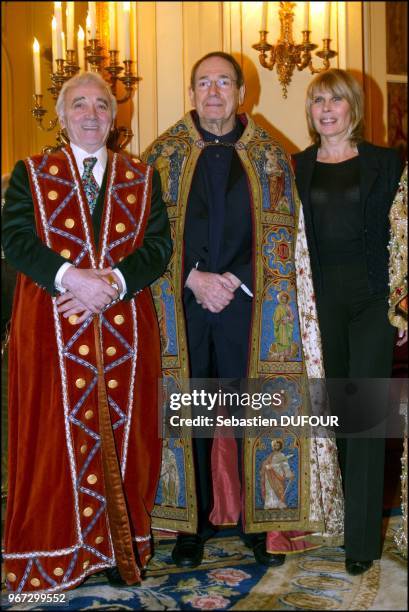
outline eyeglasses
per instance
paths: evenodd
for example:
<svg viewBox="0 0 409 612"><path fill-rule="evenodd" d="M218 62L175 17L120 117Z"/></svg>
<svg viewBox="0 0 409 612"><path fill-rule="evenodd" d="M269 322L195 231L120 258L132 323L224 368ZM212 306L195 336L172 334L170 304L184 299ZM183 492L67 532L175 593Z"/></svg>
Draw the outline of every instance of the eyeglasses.
<svg viewBox="0 0 409 612"><path fill-rule="evenodd" d="M237 82L237 79L233 79L229 77L221 77L215 80L207 79L201 79L197 81L195 87L200 91L204 91L209 89L214 82L218 89L222 89L224 90L231 89L233 83Z"/></svg>

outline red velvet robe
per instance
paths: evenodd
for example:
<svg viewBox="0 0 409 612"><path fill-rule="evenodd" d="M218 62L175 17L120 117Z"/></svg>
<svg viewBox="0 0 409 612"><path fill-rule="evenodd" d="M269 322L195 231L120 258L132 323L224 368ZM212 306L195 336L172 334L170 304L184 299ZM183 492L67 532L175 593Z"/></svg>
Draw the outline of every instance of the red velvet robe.
<svg viewBox="0 0 409 612"><path fill-rule="evenodd" d="M160 443L157 430L157 380L160 375L160 347L158 326L149 288L144 288L132 301L116 301L100 315L91 316L81 325L58 314L54 297L21 273L16 286L10 341L9 368L9 486L4 543L7 587L17 591L42 590L57 591L73 587L90 574L113 565L122 566L122 575L130 584L139 578L139 566L144 567L150 556L150 519L160 468ZM72 152L68 148L55 154L30 158L26 163L30 180L38 235L46 245L71 260L80 268L102 268L113 265L141 245L150 209L152 169L134 159L109 153L107 182L99 245L94 244L91 216ZM136 543L136 560L132 552L132 541Z"/></svg>

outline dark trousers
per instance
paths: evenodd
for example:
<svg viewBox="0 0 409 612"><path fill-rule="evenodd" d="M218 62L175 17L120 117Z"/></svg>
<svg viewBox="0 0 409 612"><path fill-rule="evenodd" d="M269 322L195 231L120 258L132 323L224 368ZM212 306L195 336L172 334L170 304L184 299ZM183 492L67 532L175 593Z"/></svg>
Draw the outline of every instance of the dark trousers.
<svg viewBox="0 0 409 612"><path fill-rule="evenodd" d="M389 378L391 374L395 330L388 321L388 301L385 295L369 295L365 264L343 266L329 266L323 268L323 291L317 295L317 306L322 339L325 373L327 378ZM345 497L345 541L346 557L362 561L376 559L381 556L381 539L383 495L385 439L369 438L337 438L337 443Z"/></svg>
<svg viewBox="0 0 409 612"><path fill-rule="evenodd" d="M247 374L248 346L251 317L251 302L247 300L241 300L239 295L221 314L212 314L192 304L186 312L187 333L189 350L191 378L214 378L237 379L245 378ZM212 438L193 438L193 444L198 512L198 534L205 538L214 530L209 522L209 517L213 504L211 470L211 462ZM241 439L236 439L237 446L238 466L240 481L242 472L242 448ZM238 527L242 530L241 519Z"/></svg>

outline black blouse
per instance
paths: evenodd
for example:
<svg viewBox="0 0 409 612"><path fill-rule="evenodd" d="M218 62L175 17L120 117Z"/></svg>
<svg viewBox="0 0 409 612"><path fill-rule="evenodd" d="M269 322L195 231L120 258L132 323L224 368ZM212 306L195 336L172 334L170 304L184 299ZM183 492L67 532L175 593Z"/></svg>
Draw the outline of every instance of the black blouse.
<svg viewBox="0 0 409 612"><path fill-rule="evenodd" d="M322 265L333 265L354 262L364 258L364 243L363 239L364 219L362 208L360 202L360 185L359 158L357 156L342 162L336 163L327 163L316 161L311 183L310 199L314 231L320 260Z"/></svg>

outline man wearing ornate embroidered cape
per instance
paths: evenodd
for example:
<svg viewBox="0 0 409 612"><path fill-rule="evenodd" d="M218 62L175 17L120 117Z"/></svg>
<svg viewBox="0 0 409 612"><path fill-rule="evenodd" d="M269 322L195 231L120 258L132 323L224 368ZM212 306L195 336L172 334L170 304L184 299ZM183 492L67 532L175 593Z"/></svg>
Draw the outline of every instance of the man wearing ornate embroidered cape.
<svg viewBox="0 0 409 612"><path fill-rule="evenodd" d="M174 251L168 271L156 283L154 295L158 313L165 318L162 361L167 387L177 390L187 378L248 378L264 380L265 389L284 389L289 398L287 413L308 413L308 398L302 390L306 388L307 377L323 378L320 342L302 214L288 157L278 143L246 115L236 115L244 96L243 71L231 55L216 51L199 60L191 70L190 98L195 110L190 112L157 139L142 156L159 171L174 239ZM215 526L238 524L241 537L253 550L256 561L270 566L284 563L284 552L316 546L318 541L303 540L301 532L314 531L338 543L342 534L343 501L334 439L308 440L285 430L266 431L255 440L207 439L169 438L167 445L176 457L180 484L177 504L166 503L160 483L153 518L154 527L180 532L172 555L176 565L194 567L202 562L204 542L215 532ZM285 498L280 508L264 508L260 469L268 456L273 438L279 438L294 477L286 483ZM291 338L285 351L276 351L273 316L280 295L288 294L286 305L291 311Z"/></svg>
<svg viewBox="0 0 409 612"><path fill-rule="evenodd" d="M106 150L106 142L115 118L116 101L104 80L98 74L84 73L65 82L57 102L57 111L61 125L65 128L71 145L18 162L11 177L3 215L3 244L6 257L20 273L16 288L11 329L9 363L9 484L4 542L7 587L16 591L57 591L74 587L90 574L106 569L111 584L135 584L151 554L150 518L159 476L161 449L157 434L157 380L160 375L160 341L156 315L148 285L163 273L171 253L169 224L162 198L159 177L150 167L127 155Z"/></svg>

